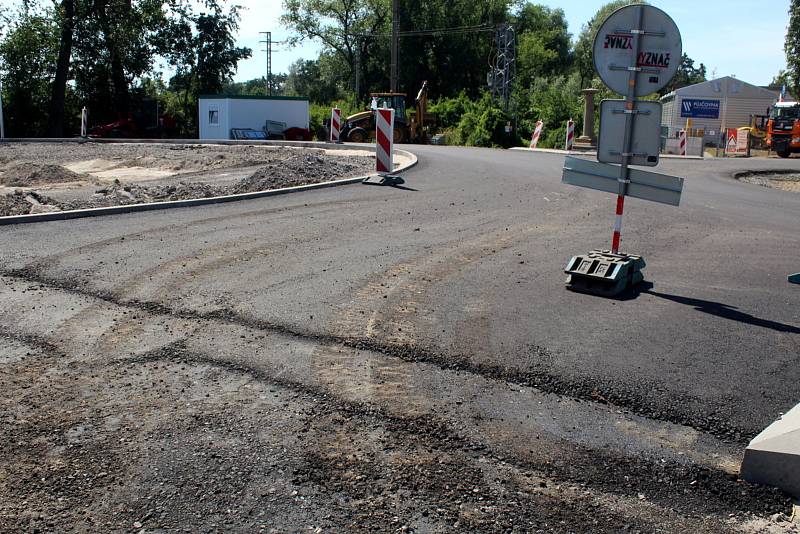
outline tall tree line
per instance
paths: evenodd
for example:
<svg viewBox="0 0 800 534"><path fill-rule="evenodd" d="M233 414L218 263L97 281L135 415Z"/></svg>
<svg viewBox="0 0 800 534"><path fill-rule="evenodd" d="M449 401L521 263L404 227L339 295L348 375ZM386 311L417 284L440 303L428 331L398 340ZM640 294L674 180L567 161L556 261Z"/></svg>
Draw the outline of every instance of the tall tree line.
<svg viewBox="0 0 800 534"><path fill-rule="evenodd" d="M501 24L512 24L517 35L517 89L524 91L541 81L577 74L579 86L588 87L597 82L592 61L592 45L599 26L612 11L643 0L614 0L603 6L583 27L575 38L570 34L563 11L524 0L400 0L400 43L399 66L401 88L409 93L415 92L424 79L439 96L453 97L463 92L475 99L485 87L494 47L494 28ZM389 53L391 29L391 0L284 0L283 22L294 31L294 41L313 40L323 45L319 58L300 61L290 68L285 87L287 91L303 90L316 93L309 86L311 77L319 78L330 94L332 86L339 88L327 100L353 93L356 80L360 80L357 100L363 100L368 92L388 89ZM669 86L669 90L705 80L705 67L684 55L679 73Z"/></svg>
<svg viewBox="0 0 800 534"><path fill-rule="evenodd" d="M131 115L141 108L143 98L159 98L159 89L170 89L172 93L162 106L175 115L183 117L188 132L193 128L195 102L198 94L221 91L235 71L238 61L250 56L251 50L234 45L239 15L236 6L227 6L225 0L204 0L195 3L182 0L27 0L5 23L0 44L0 55L9 135L58 137L73 133L80 107L84 105L90 107L94 123L108 122ZM162 68L174 72L167 87L150 81L159 78Z"/></svg>

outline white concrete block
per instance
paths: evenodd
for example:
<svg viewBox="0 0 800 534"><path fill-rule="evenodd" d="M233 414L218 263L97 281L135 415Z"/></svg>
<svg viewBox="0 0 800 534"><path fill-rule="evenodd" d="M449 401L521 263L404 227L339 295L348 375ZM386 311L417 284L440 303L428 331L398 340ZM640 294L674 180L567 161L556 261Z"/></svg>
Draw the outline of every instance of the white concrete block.
<svg viewBox="0 0 800 534"><path fill-rule="evenodd" d="M800 403L753 439L747 447L741 469L741 477L750 482L778 487L796 498L800 498Z"/></svg>

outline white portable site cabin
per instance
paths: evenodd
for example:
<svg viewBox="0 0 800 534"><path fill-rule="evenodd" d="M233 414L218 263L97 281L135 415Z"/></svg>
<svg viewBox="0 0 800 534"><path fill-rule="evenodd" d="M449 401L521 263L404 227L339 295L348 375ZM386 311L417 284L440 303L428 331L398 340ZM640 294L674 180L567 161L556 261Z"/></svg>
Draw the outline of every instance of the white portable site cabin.
<svg viewBox="0 0 800 534"><path fill-rule="evenodd" d="M199 140L223 140L232 139L231 129L243 129L264 130L267 120L286 124L286 128L298 127L308 129L309 125L309 100L304 97L272 96L212 96L208 95L199 97Z"/></svg>
<svg viewBox="0 0 800 534"><path fill-rule="evenodd" d="M691 130L703 130L704 142L716 141L722 129L745 127L750 125L752 115L767 115L769 107L779 99L776 92L744 82L729 76L681 88L662 97L662 132L668 138L675 138L680 130L686 128L687 118L692 120Z"/></svg>

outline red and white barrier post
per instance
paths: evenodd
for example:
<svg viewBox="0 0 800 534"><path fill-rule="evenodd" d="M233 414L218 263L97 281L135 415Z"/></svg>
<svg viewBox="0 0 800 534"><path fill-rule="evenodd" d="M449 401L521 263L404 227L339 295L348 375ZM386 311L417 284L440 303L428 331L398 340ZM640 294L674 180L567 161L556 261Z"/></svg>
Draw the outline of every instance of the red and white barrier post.
<svg viewBox="0 0 800 534"><path fill-rule="evenodd" d="M374 183L370 182L370 176L363 180L363 183L371 185L384 185L395 186L404 183L403 177L391 174L394 169L393 160L393 150L394 128L395 110L390 108L379 108L374 111L375 115L376 129L376 170L381 179L379 183Z"/></svg>
<svg viewBox="0 0 800 534"><path fill-rule="evenodd" d="M687 155L687 134L686 130L681 130L679 134L679 153L682 157Z"/></svg>
<svg viewBox="0 0 800 534"><path fill-rule="evenodd" d="M383 108L376 110L376 169L379 175L384 177L392 172L393 168L393 135L395 111L392 109Z"/></svg>
<svg viewBox="0 0 800 534"><path fill-rule="evenodd" d="M539 121L537 121L535 129L532 136L530 147L532 149L536 149L543 129L543 123L540 119Z"/></svg>
<svg viewBox="0 0 800 534"><path fill-rule="evenodd" d="M81 137L84 138L88 137L88 112L85 106L82 108L81 119Z"/></svg>
<svg viewBox="0 0 800 534"><path fill-rule="evenodd" d="M565 149L567 151L572 151L574 144L574 139L575 125L574 120L570 119L567 123L567 127Z"/></svg>
<svg viewBox="0 0 800 534"><path fill-rule="evenodd" d="M616 210L616 217L613 234L612 243L612 254L618 254L620 245L623 213L625 196L619 195L618 194Z"/></svg>
<svg viewBox="0 0 800 534"><path fill-rule="evenodd" d="M330 141L334 143L340 143L341 119L341 110L338 108L333 108L331 118L330 137Z"/></svg>

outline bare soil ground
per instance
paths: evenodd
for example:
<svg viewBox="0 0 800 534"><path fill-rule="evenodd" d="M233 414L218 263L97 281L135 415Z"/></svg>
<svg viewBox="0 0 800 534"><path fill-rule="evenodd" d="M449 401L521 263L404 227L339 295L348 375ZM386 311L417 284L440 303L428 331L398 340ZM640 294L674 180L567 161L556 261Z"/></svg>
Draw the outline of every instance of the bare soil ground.
<svg viewBox="0 0 800 534"><path fill-rule="evenodd" d="M260 191L315 183L369 174L375 161L366 151L340 153L318 149L239 145L95 144L30 143L0 145L0 216L199 198Z"/></svg>

